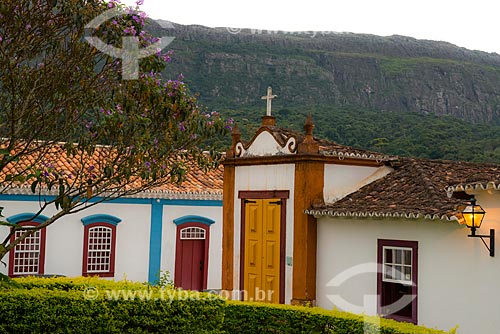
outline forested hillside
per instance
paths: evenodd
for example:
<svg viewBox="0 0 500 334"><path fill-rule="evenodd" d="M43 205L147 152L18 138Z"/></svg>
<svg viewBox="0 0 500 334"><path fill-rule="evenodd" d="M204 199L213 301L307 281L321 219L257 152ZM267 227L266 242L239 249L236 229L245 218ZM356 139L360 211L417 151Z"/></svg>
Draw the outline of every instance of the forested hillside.
<svg viewBox="0 0 500 334"><path fill-rule="evenodd" d="M176 52L166 74L171 77L183 73L192 90L198 93L201 103L235 119L247 134L258 124L266 105L260 98L270 84L279 98L272 103L280 125L300 130L307 114L311 112L316 124L315 135L343 144L378 150L392 154L463 160L500 162L500 55L460 48L449 43L414 39L402 36L385 37L345 33L339 34L298 34L245 30L232 34L225 28L174 25L175 29L161 30L157 26L153 28L160 35L176 36L175 41L169 46Z"/></svg>

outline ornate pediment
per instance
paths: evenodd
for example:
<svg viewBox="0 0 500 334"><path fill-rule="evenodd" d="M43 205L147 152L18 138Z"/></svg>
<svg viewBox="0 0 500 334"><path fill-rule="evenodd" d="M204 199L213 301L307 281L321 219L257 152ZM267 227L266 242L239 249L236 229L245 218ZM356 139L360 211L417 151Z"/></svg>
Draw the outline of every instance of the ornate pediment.
<svg viewBox="0 0 500 334"><path fill-rule="evenodd" d="M236 143L235 148L235 157L244 157L269 156L296 154L297 150L297 139L293 136L282 138L265 127L262 127L257 133L248 145L244 145L241 141Z"/></svg>
<svg viewBox="0 0 500 334"><path fill-rule="evenodd" d="M267 90L267 95L261 98L267 102L266 115L262 117L262 125L249 143L245 144L240 140L241 134L236 123L232 133L232 146L227 152L227 158L253 157L272 156L289 155L296 154L300 150L297 136L286 130L276 127L276 120L272 113L272 100L278 96L273 94L271 86ZM311 130L303 141L307 145L316 144L315 148L319 147L312 138L312 120L311 123ZM315 150L307 147L305 152L309 153Z"/></svg>

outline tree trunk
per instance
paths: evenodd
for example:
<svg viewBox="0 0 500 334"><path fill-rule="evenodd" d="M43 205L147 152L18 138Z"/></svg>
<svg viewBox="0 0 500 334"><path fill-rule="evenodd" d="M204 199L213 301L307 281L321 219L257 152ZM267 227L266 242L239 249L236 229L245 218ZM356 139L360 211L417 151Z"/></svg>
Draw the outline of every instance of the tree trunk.
<svg viewBox="0 0 500 334"><path fill-rule="evenodd" d="M0 245L0 260L1 262L4 257L8 252L8 251L4 245Z"/></svg>

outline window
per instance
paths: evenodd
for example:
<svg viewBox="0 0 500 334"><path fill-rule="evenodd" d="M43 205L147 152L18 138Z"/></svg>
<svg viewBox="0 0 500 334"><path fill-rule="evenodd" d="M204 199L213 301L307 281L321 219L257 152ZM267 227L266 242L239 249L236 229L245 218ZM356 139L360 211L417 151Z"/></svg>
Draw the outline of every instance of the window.
<svg viewBox="0 0 500 334"><path fill-rule="evenodd" d="M417 259L418 243L414 241L386 240L378 240L378 256L379 270L377 282L378 292L379 297L378 304L378 313L386 317L401 321L417 323Z"/></svg>
<svg viewBox="0 0 500 334"><path fill-rule="evenodd" d="M45 256L46 232L46 228L34 232L14 247L9 253L9 263L8 274L12 277L32 275L40 275L44 274ZM28 227L35 227L49 219L48 217L34 213L21 213L7 218L7 221L11 224L16 224L19 226ZM10 242L14 242L14 240L23 234L27 230L17 230L11 237Z"/></svg>
<svg viewBox="0 0 500 334"><path fill-rule="evenodd" d="M83 261L82 275L87 276L113 277L115 272L116 226L121 220L115 217L107 215L94 215L82 219L84 226L84 238Z"/></svg>
<svg viewBox="0 0 500 334"><path fill-rule="evenodd" d="M383 246L383 281L386 282L398 283L408 285L412 285L412 248L395 247Z"/></svg>
<svg viewBox="0 0 500 334"><path fill-rule="evenodd" d="M206 231L204 228L196 227L189 227L181 229L180 234L180 239L183 240L194 240L192 239L199 240L204 240L206 237Z"/></svg>
<svg viewBox="0 0 500 334"><path fill-rule="evenodd" d="M46 231L45 229L38 230L34 232L14 247L9 256L9 276L13 277L22 276L44 274L45 251ZM27 230L16 230L11 238L11 242L20 237ZM40 223L32 222L18 224L24 227L35 227Z"/></svg>

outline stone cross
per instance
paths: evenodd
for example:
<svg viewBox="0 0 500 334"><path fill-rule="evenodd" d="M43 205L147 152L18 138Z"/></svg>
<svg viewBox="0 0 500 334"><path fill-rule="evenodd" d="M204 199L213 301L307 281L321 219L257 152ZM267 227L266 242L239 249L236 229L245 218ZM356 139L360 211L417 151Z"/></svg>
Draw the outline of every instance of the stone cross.
<svg viewBox="0 0 500 334"><path fill-rule="evenodd" d="M271 104L273 99L277 97L277 95L273 95L272 92L272 88L269 86L267 89L267 95L262 97L261 99L266 100L267 100L267 107L266 116L272 116L271 113Z"/></svg>

